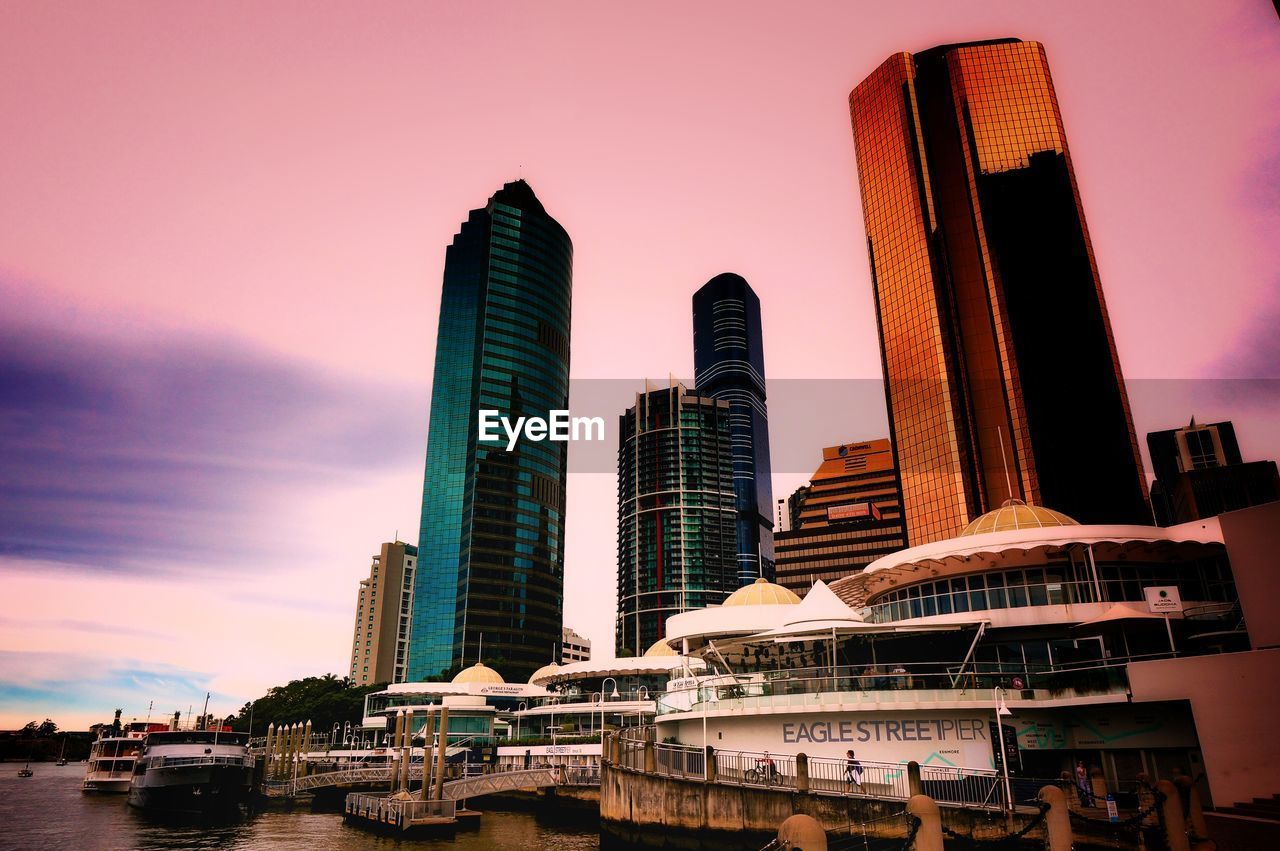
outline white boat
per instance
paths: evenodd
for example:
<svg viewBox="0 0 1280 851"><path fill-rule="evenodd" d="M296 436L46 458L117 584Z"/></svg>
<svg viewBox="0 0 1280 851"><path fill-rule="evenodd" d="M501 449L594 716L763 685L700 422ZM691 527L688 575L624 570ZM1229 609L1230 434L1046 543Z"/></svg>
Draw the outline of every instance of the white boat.
<svg viewBox="0 0 1280 851"><path fill-rule="evenodd" d="M117 724L104 728L92 746L85 777L82 783L82 792L128 793L135 763L150 725L144 722L133 722L123 726L119 725L117 717Z"/></svg>
<svg viewBox="0 0 1280 851"><path fill-rule="evenodd" d="M148 733L134 768L129 790L128 804L142 809L175 812L213 812L233 810L248 802L252 789L254 759L248 747L248 734L216 730L167 730Z"/></svg>

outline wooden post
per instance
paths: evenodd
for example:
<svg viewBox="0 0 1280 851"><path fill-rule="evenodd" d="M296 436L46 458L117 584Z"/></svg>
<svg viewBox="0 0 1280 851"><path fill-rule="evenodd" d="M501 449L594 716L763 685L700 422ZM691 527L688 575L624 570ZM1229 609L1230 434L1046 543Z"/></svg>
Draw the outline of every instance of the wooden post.
<svg viewBox="0 0 1280 851"><path fill-rule="evenodd" d="M448 710L447 706L442 705L440 709L439 726L439 745L437 749L437 774L435 784L434 800L441 800L443 794L444 772L448 743L447 739L448 723Z"/></svg>
<svg viewBox="0 0 1280 851"><path fill-rule="evenodd" d="M644 742L643 765L643 769L646 774L656 774L656 751L655 742L647 736Z"/></svg>
<svg viewBox="0 0 1280 851"><path fill-rule="evenodd" d="M428 713L424 729L423 770L422 784L420 790L419 799L425 801L430 799L431 783L431 770L434 753L433 747L434 725L434 716Z"/></svg>
<svg viewBox="0 0 1280 851"><path fill-rule="evenodd" d="M1062 788L1055 785L1048 785L1041 788L1038 794L1038 800L1050 806L1045 819L1047 838L1046 851L1071 851L1074 841L1073 833L1070 821L1070 810L1066 795Z"/></svg>
<svg viewBox="0 0 1280 851"><path fill-rule="evenodd" d="M1190 844L1187 836L1186 825L1182 809L1181 799L1176 786L1168 780L1160 780L1157 785L1157 789L1164 797L1161 807L1162 819L1169 851L1190 851Z"/></svg>
<svg viewBox="0 0 1280 851"><path fill-rule="evenodd" d="M920 825L916 833L913 847L914 851L944 851L942 827L939 807L933 799L924 795L913 795L907 802L907 812L920 820Z"/></svg>
<svg viewBox="0 0 1280 851"><path fill-rule="evenodd" d="M808 793L810 784L808 760L806 753L798 753L795 758L796 776L796 791L803 793Z"/></svg>
<svg viewBox="0 0 1280 851"><path fill-rule="evenodd" d="M717 772L718 768L715 748L709 745L705 747L706 772L707 780L712 783L717 782Z"/></svg>

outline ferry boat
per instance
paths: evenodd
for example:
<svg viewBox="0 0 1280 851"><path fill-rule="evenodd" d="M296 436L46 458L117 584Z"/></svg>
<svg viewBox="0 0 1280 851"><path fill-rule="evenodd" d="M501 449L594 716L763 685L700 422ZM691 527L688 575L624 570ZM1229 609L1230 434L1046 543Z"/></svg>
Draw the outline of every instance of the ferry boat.
<svg viewBox="0 0 1280 851"><path fill-rule="evenodd" d="M82 783L82 791L86 793L127 793L137 757L149 728L167 729L166 725L154 725L143 722L131 722L121 727L118 716L115 723L108 727L104 727L92 746L85 777Z"/></svg>
<svg viewBox="0 0 1280 851"><path fill-rule="evenodd" d="M131 806L154 811L205 813L236 810L250 799L254 762L248 746L248 734L214 730L168 730L148 733L134 768L127 801Z"/></svg>

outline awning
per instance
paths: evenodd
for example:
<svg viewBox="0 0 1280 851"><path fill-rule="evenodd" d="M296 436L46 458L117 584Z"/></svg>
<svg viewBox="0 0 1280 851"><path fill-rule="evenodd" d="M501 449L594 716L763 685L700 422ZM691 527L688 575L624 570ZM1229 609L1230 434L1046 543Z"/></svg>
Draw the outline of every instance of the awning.
<svg viewBox="0 0 1280 851"><path fill-rule="evenodd" d="M1130 620L1166 620L1165 616L1155 613L1145 612L1120 604L1115 604L1101 616L1076 624L1071 628L1080 628L1090 626L1096 626Z"/></svg>

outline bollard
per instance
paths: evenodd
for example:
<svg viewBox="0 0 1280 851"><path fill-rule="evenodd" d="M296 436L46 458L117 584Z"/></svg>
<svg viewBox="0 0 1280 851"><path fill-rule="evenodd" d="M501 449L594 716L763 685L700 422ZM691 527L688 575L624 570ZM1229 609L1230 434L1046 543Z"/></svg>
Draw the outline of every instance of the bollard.
<svg viewBox="0 0 1280 851"><path fill-rule="evenodd" d="M806 794L809 790L809 768L807 755L803 753L798 753L795 758L796 776L796 791Z"/></svg>
<svg viewBox="0 0 1280 851"><path fill-rule="evenodd" d="M1045 820L1047 839L1046 851L1071 851L1074 841L1073 833L1070 821L1070 810L1066 794L1063 789L1055 785L1048 785L1041 788L1037 796L1039 801L1049 805Z"/></svg>
<svg viewBox="0 0 1280 851"><path fill-rule="evenodd" d="M914 795L907 802L907 812L920 820L920 824L915 835L914 843L911 847L916 851L944 851L943 838L940 811L935 801L930 797L923 795Z"/></svg>
<svg viewBox="0 0 1280 851"><path fill-rule="evenodd" d="M1194 836L1200 839L1209 839L1208 827L1204 817L1203 809L1197 785L1189 776L1183 775L1175 781L1187 804L1186 819Z"/></svg>
<svg viewBox="0 0 1280 851"><path fill-rule="evenodd" d="M1163 826L1169 851L1190 851L1190 844L1187 836L1186 827L1180 796L1176 787L1173 783L1167 780L1162 780L1157 783L1157 788L1164 797L1161 808Z"/></svg>
<svg viewBox="0 0 1280 851"><path fill-rule="evenodd" d="M718 762L714 746L706 745L704 758L706 761L706 776L708 781L713 783L717 782L717 776Z"/></svg>
<svg viewBox="0 0 1280 851"><path fill-rule="evenodd" d="M827 836L820 823L812 817L804 814L797 814L789 817L779 826L777 838L780 844L792 851L827 851L828 847Z"/></svg>
<svg viewBox="0 0 1280 851"><path fill-rule="evenodd" d="M909 796L919 795L923 794L921 774L921 769L919 763L915 761L910 761L907 765L907 773L909 792Z"/></svg>

